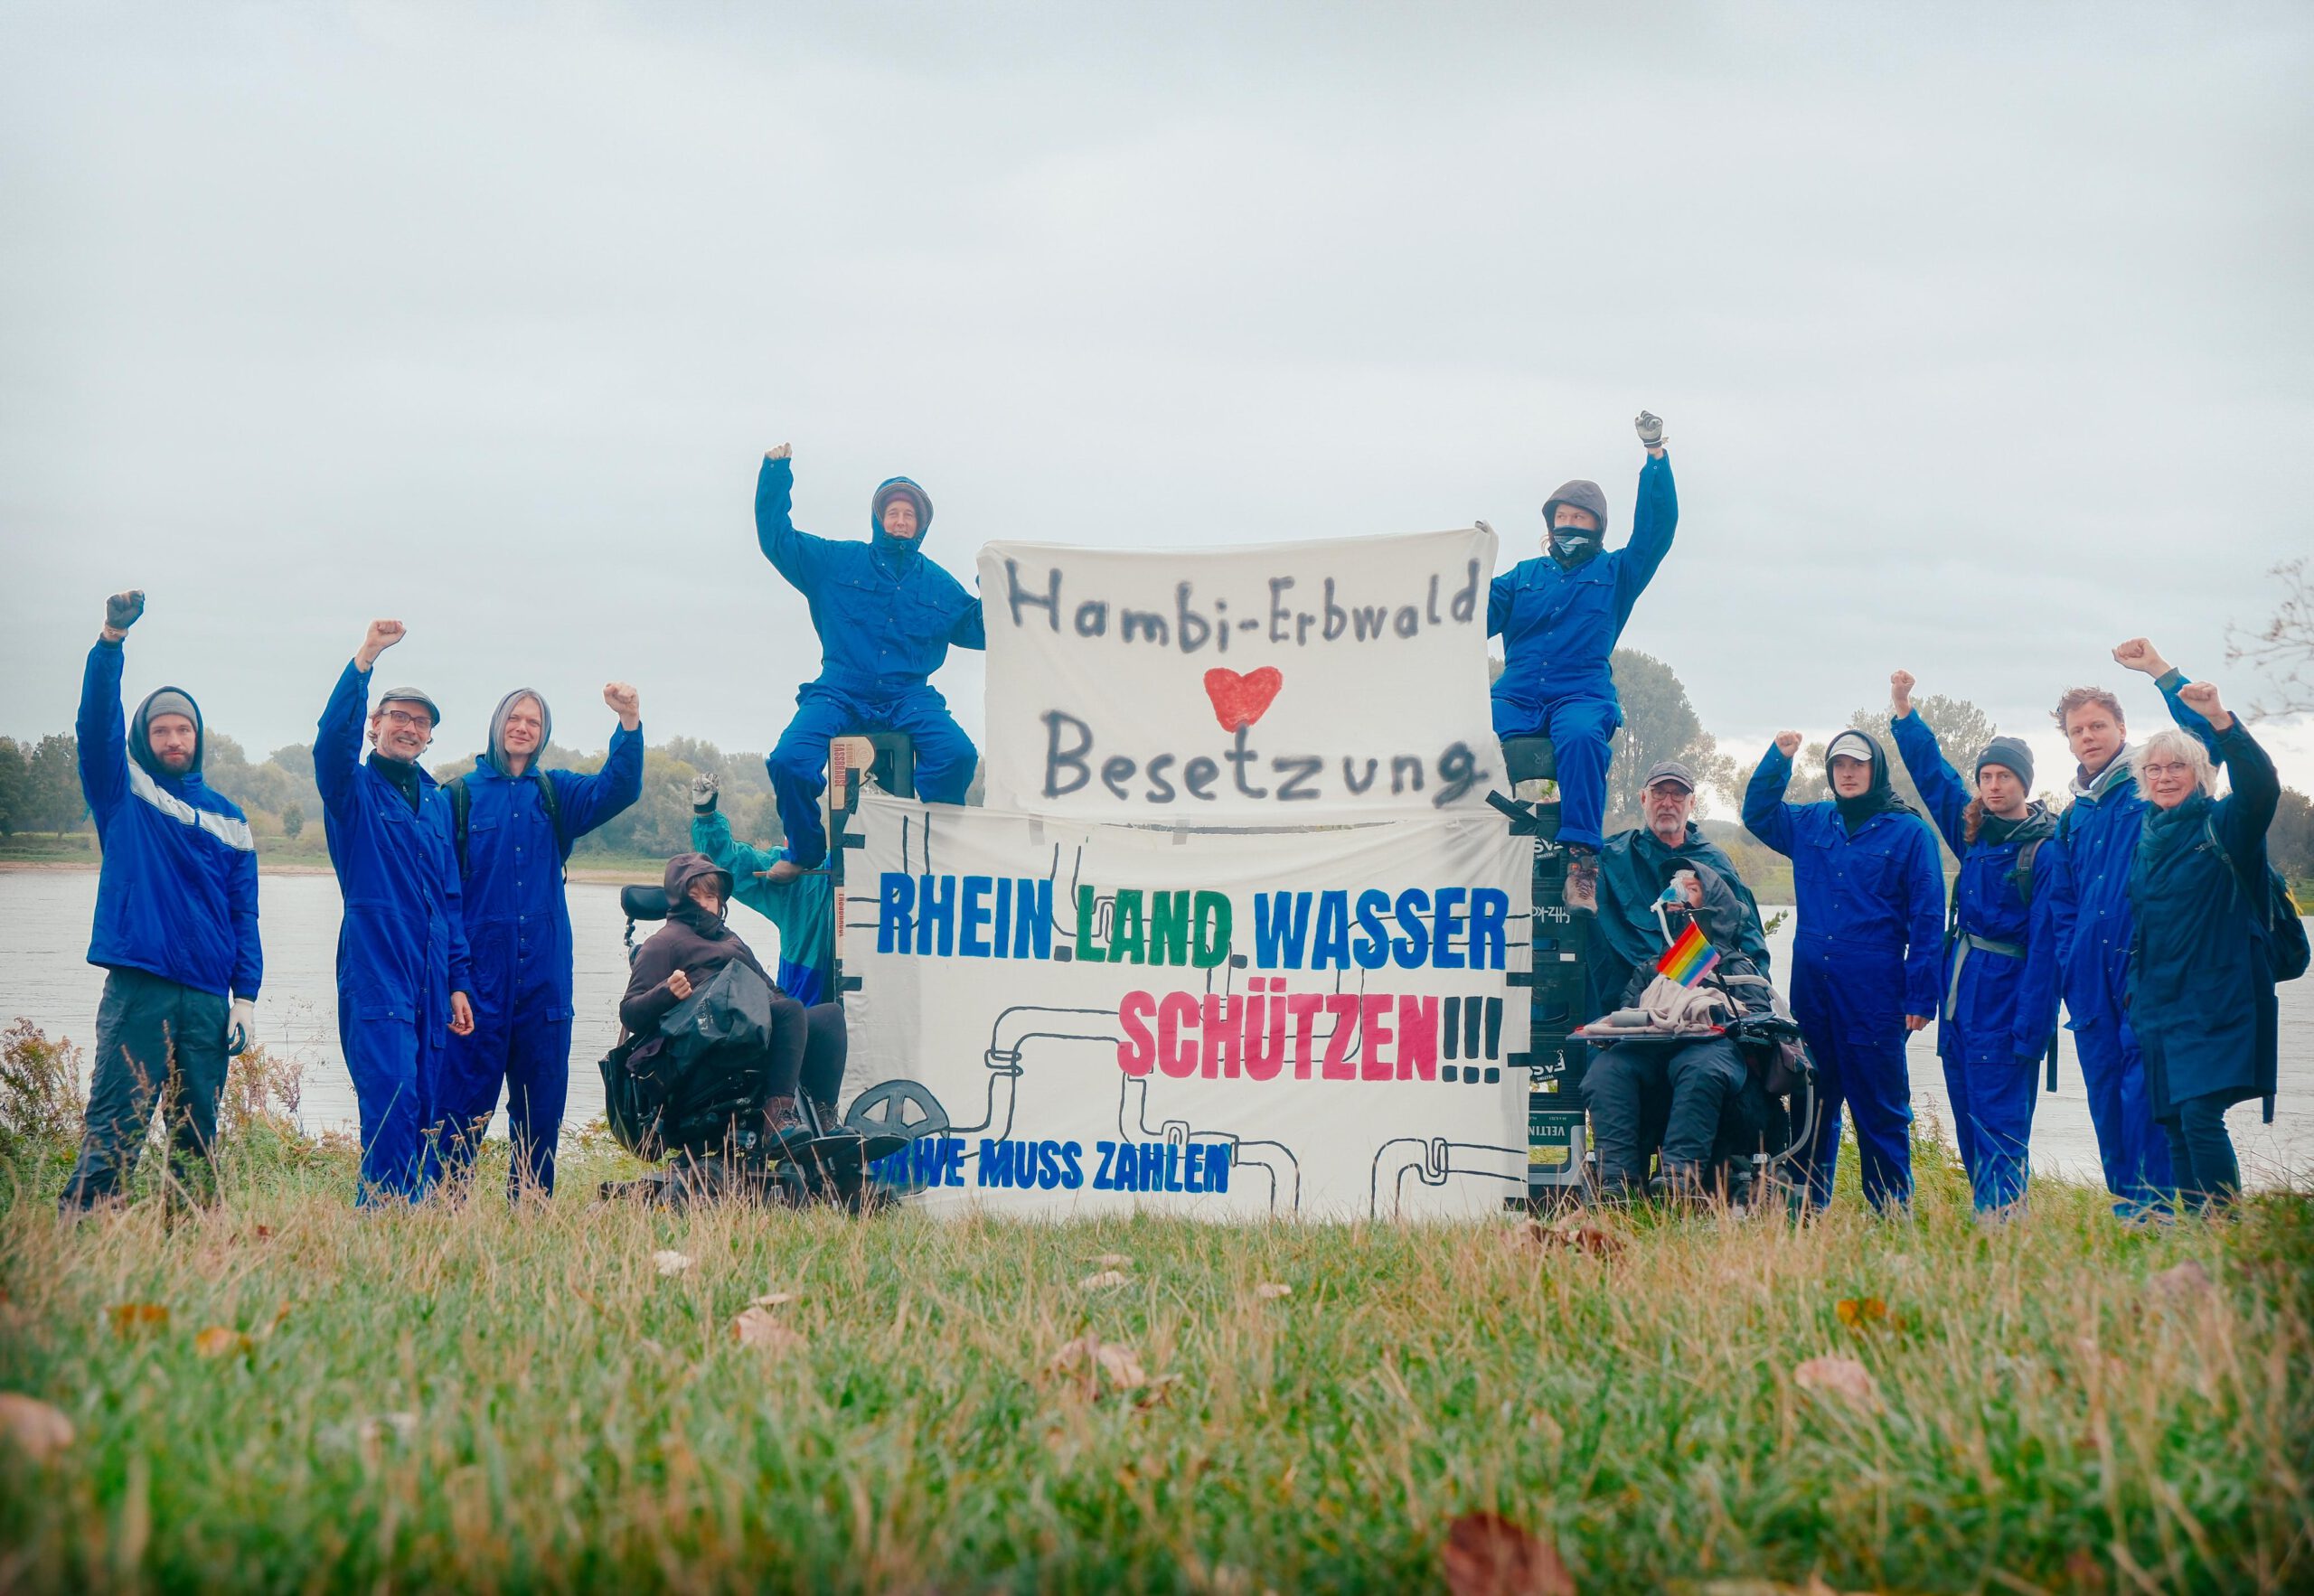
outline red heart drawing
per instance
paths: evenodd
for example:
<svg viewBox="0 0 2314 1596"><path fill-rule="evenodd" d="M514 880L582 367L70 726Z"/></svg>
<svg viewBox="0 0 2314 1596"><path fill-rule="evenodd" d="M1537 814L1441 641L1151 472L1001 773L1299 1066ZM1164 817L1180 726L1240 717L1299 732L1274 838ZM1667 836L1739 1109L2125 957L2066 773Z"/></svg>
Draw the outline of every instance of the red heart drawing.
<svg viewBox="0 0 2314 1596"><path fill-rule="evenodd" d="M1242 675L1231 669L1218 667L1208 671L1203 677L1205 690L1213 706L1218 722L1224 730L1233 732L1258 722L1283 686L1283 675L1276 668L1265 666Z"/></svg>

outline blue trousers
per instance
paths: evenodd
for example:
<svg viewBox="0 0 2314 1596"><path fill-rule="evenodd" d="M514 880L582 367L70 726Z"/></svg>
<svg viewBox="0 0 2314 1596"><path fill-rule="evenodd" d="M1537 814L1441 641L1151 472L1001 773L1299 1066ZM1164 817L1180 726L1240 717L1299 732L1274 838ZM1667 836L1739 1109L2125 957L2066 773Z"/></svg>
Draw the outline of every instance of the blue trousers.
<svg viewBox="0 0 2314 1596"><path fill-rule="evenodd" d="M469 1170L504 1089L513 1154L509 1174L509 1199L520 1196L525 1185L550 1195L554 1186L556 1152L567 1099L572 1030L569 1020L519 1010L503 1018L477 1013L475 1031L466 1037L452 1037L445 1058L439 1092L440 1115L447 1131L442 1151L446 1172L462 1177Z"/></svg>
<svg viewBox="0 0 2314 1596"><path fill-rule="evenodd" d="M1570 698L1538 706L1497 696L1491 701L1494 731L1500 739L1538 735L1547 737L1553 745L1560 801L1559 842L1596 850L1602 846L1607 774L1612 757L1611 739L1622 722L1619 708L1612 699Z"/></svg>
<svg viewBox="0 0 2314 1596"><path fill-rule="evenodd" d="M1877 1211L1909 1202L1913 1192L1909 1135L1912 1116L1902 1031L1895 1040L1865 1042L1852 1039L1845 1028L1831 1026L1802 1007L1795 1011L1818 1071L1819 1114L1813 1143L1804 1155L1810 1204L1819 1210L1828 1207L1832 1193L1844 1104L1854 1123L1859 1146L1863 1193Z"/></svg>
<svg viewBox="0 0 2314 1596"><path fill-rule="evenodd" d="M870 730L907 732L914 741L916 795L932 802L962 803L979 759L976 748L952 718L939 691L923 682L891 695L866 697L815 681L799 690L797 711L766 761L790 859L810 869L825 860L827 843L818 802L825 789L829 744L835 736Z"/></svg>
<svg viewBox="0 0 2314 1596"><path fill-rule="evenodd" d="M435 1169L436 1095L442 1058L441 1047L422 1043L418 1024L406 1020L352 1018L341 995L339 1035L357 1095L362 1153L357 1204L365 1207L391 1197L418 1202L429 1191Z"/></svg>
<svg viewBox="0 0 2314 1596"><path fill-rule="evenodd" d="M1949 1021L1942 1060L1956 1143L1971 1182L1973 1206L1980 1213L2004 1208L2025 1198L2029 1177L2029 1137L2041 1074L2037 1062L1968 1062L1964 1039L1952 1034Z"/></svg>
<svg viewBox="0 0 2314 1596"><path fill-rule="evenodd" d="M2117 1214L2131 1216L2152 1212L2165 1204L2173 1188L2173 1169L2168 1141L2154 1124L2143 1062L2136 1036L2126 1022L2098 1022L2074 1028L2074 1041L2106 1183Z"/></svg>

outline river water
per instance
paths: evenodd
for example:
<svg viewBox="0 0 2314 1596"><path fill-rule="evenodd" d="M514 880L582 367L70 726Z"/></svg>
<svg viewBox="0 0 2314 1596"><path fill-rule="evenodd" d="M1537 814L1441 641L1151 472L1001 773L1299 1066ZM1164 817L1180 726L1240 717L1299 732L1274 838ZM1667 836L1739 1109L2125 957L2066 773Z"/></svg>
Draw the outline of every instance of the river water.
<svg viewBox="0 0 2314 1596"><path fill-rule="evenodd" d="M333 968L341 904L334 876L267 875L262 887L267 975L256 1020L259 1041L304 1066L301 1117L309 1131L353 1125L356 1109L337 1038ZM23 1016L54 1036L89 1044L105 972L84 962L98 878L89 869L0 870L0 1023ZM624 990L626 962L616 886L574 882L568 889L574 926L576 1009L569 1120L578 1125L600 1116L603 1096L597 1062L616 1039L616 1005ZM2228 1119L2248 1181L2261 1185L2314 1178L2314 977L2281 987L2281 1089L2274 1124L2261 1124L2257 1103L2237 1105ZM2057 1093L2043 1094L2035 1122L2032 1152L2036 1171L2095 1180L2100 1167L2069 1036L2064 1045ZM1909 1054L1915 1114L1950 1124L1933 1027L1914 1037ZM767 966L776 954L777 937L767 920L736 906L733 924ZM1789 962L1791 918L1771 940L1779 973Z"/></svg>

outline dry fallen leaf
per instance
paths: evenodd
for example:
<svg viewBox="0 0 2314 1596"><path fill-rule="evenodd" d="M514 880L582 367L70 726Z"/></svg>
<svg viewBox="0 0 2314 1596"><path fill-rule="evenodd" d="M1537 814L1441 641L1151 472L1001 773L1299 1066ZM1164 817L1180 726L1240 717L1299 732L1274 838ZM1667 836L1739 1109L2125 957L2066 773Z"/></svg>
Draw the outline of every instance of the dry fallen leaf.
<svg viewBox="0 0 2314 1596"><path fill-rule="evenodd" d="M1458 1517L1450 1525L1442 1556L1444 1581L1452 1596L1575 1596L1576 1586L1556 1548L1513 1522L1494 1513L1475 1513Z"/></svg>
<svg viewBox="0 0 2314 1596"><path fill-rule="evenodd" d="M1105 1375L1110 1390L1141 1393L1136 1401L1145 1406L1162 1397L1164 1388L1177 1382L1179 1375L1149 1376L1133 1348L1119 1344L1106 1343L1089 1333L1063 1345L1047 1365L1048 1371L1079 1375L1086 1396L1097 1395Z"/></svg>
<svg viewBox="0 0 2314 1596"><path fill-rule="evenodd" d="M116 1334L126 1337L146 1330L165 1328L169 1320L169 1310L165 1305L146 1302L127 1302L108 1306L107 1312L112 1328Z"/></svg>
<svg viewBox="0 0 2314 1596"><path fill-rule="evenodd" d="M1863 1407L1876 1407L1879 1402L1877 1383L1867 1366L1854 1358L1829 1355L1805 1360L1792 1370L1792 1381L1804 1390L1828 1392Z"/></svg>
<svg viewBox="0 0 2314 1596"><path fill-rule="evenodd" d="M1256 1286L1255 1291L1256 1297L1266 1300L1283 1299L1292 1294L1293 1288L1289 1285L1276 1282L1264 1282Z"/></svg>
<svg viewBox="0 0 2314 1596"><path fill-rule="evenodd" d="M1860 1328L1869 1323L1886 1320L1889 1311L1884 1299L1875 1296L1862 1299L1841 1299L1836 1304L1836 1312L1842 1324L1852 1328Z"/></svg>
<svg viewBox="0 0 2314 1596"><path fill-rule="evenodd" d="M751 1299L750 1307L769 1308L787 1305L802 1300L799 1293L785 1291L771 1291Z"/></svg>
<svg viewBox="0 0 2314 1596"><path fill-rule="evenodd" d="M2151 1276L2148 1283L2149 1290L2159 1296L2174 1300L2188 1300L2213 1291L2215 1284L2205 1266L2198 1260L2187 1259Z"/></svg>
<svg viewBox="0 0 2314 1596"><path fill-rule="evenodd" d="M1566 1248L1605 1258L1622 1253L1628 1244L1626 1237L1591 1220L1578 1209L1547 1225L1532 1220L1520 1229L1510 1233L1516 1241L1542 1251Z"/></svg>
<svg viewBox="0 0 2314 1596"><path fill-rule="evenodd" d="M1078 1282L1081 1289L1091 1291L1109 1290L1130 1283L1127 1276L1113 1268L1086 1276Z"/></svg>
<svg viewBox="0 0 2314 1596"><path fill-rule="evenodd" d="M211 1326L199 1332L193 1340L196 1352L204 1358L214 1358L248 1354L253 1351L255 1343L250 1336L225 1326Z"/></svg>
<svg viewBox="0 0 2314 1596"><path fill-rule="evenodd" d="M806 1338L780 1322L776 1315L767 1306L751 1306L738 1315L732 1322L735 1338L741 1346L759 1347L769 1351L784 1352L804 1346Z"/></svg>
<svg viewBox="0 0 2314 1596"><path fill-rule="evenodd" d="M653 1253L652 1261L662 1277L680 1274L694 1266L696 1260L691 1256L677 1251L663 1249Z"/></svg>
<svg viewBox="0 0 2314 1596"><path fill-rule="evenodd" d="M0 1434L33 1461L42 1461L73 1443L75 1430L65 1413L52 1404L19 1393L0 1393Z"/></svg>

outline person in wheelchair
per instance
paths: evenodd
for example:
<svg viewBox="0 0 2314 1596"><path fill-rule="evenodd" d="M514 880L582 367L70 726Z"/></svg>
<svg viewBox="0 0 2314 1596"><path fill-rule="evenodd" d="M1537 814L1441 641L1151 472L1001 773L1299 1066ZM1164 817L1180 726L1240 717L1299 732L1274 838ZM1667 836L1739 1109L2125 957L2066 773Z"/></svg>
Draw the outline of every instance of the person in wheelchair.
<svg viewBox="0 0 2314 1596"><path fill-rule="evenodd" d="M1594 1054L1582 1084L1598 1157L1599 1186L1613 1198L1651 1194L1691 1201L1720 1191L1736 1203L1748 1199L1748 1167L1736 1155L1784 1141L1775 1071L1752 1068L1745 1054L1754 1028L1796 1033L1764 972L1747 950L1765 945L1755 906L1739 881L1696 858L1682 861L1665 891L1659 922L1668 947L1674 944L1691 921L1718 956L1706 977L1689 988L1660 972L1653 960L1634 968L1622 994L1623 1008L1585 1028L1586 1040L1631 1032ZM1648 1164L1660 1150L1661 1170L1651 1182Z"/></svg>
<svg viewBox="0 0 2314 1596"><path fill-rule="evenodd" d="M700 852L677 854L667 862L663 878L667 920L635 952L620 1011L624 1070L635 1082L654 1082L670 1148L701 1141L699 1133L681 1128L727 1099L731 1106L729 1134L740 1137L757 1128L770 1139L808 1136L798 1104L814 1026L804 1005L780 990L748 947L725 923L733 878ZM679 1046L662 1023L733 964L751 972L761 990L731 993L729 1006L742 1020L759 1003L767 1003L767 1020L748 1027L714 1015L698 1016L683 1034L743 1033L750 1039L745 1047L705 1048L703 1056L674 1056L695 1049ZM832 1109L842 1067L840 1010L835 1017L836 1046L823 1046L816 1076L824 1077L831 1054L834 1079L814 1078L813 1098ZM739 1122L759 1115L759 1126ZM744 1109L760 1102L753 1116Z"/></svg>

